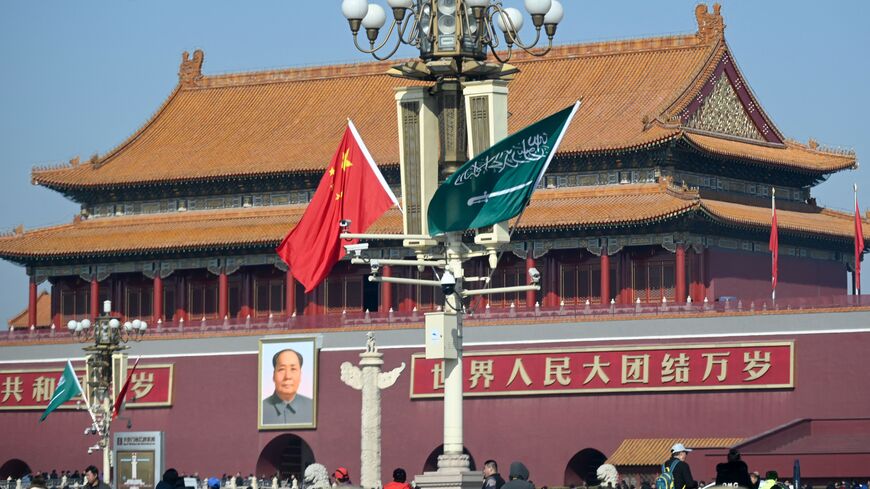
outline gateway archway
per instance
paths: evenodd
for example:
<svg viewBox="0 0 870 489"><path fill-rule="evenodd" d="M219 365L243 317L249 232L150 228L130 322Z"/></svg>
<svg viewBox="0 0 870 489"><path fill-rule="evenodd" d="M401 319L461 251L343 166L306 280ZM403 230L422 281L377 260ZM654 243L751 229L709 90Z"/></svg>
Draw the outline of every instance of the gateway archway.
<svg viewBox="0 0 870 489"><path fill-rule="evenodd" d="M595 486L599 484L597 478L596 472L599 466L603 464L607 458L603 453L596 449L592 448L585 448L574 455L566 466L564 478L564 485L569 487L572 485L578 486L582 485Z"/></svg>
<svg viewBox="0 0 870 489"><path fill-rule="evenodd" d="M0 479L5 481L8 477L12 477L14 479L18 479L31 472L31 471L27 463L19 459L8 459L0 468Z"/></svg>
<svg viewBox="0 0 870 489"><path fill-rule="evenodd" d="M270 476L278 471L282 479L295 475L301 487L304 471L307 466L315 462L315 458L312 450L305 440L295 434L282 434L269 442L262 450L257 462L256 474L265 474Z"/></svg>

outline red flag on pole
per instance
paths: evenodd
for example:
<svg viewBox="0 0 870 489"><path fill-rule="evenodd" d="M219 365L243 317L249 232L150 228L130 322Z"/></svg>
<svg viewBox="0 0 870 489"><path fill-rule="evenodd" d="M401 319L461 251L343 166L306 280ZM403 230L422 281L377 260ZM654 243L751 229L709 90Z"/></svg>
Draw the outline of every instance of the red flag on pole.
<svg viewBox="0 0 870 489"><path fill-rule="evenodd" d="M860 276L861 256L865 247L860 210L858 205L857 192L857 185L855 185L855 237L854 241L855 247L855 288L860 295Z"/></svg>
<svg viewBox="0 0 870 489"><path fill-rule="evenodd" d="M339 236L342 231L338 222L349 219L350 225L345 232L362 233L387 210L398 202L373 160L350 119L341 142L300 221L287 235L276 250L284 262L288 264L294 277L304 285L306 293L316 288L327 276L333 267L346 253L343 244L354 244L357 240L342 242Z"/></svg>
<svg viewBox="0 0 870 489"><path fill-rule="evenodd" d="M772 195L772 220L769 244L769 248L772 253L772 296L775 300L775 292L777 283L778 267L778 233L777 218L775 202L775 189Z"/></svg>
<svg viewBox="0 0 870 489"><path fill-rule="evenodd" d="M119 415L125 401L126 396L131 382L132 377L135 371L139 361L141 357L137 357L132 368L129 372L127 378L114 403L112 413L112 420L116 419Z"/></svg>

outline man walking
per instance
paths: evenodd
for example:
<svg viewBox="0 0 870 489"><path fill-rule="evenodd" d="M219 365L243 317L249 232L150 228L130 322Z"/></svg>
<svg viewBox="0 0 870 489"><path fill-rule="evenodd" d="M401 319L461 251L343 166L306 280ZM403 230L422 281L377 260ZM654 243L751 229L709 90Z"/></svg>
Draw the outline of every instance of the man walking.
<svg viewBox="0 0 870 489"><path fill-rule="evenodd" d="M505 482L498 472L497 461L490 459L485 462L483 470L484 479L482 489L501 489Z"/></svg>
<svg viewBox="0 0 870 489"><path fill-rule="evenodd" d="M673 489L697 489L698 483L693 479L689 465L686 461L687 453L693 450L685 447L682 443L677 443L671 447L671 458L665 462L665 468L672 468Z"/></svg>

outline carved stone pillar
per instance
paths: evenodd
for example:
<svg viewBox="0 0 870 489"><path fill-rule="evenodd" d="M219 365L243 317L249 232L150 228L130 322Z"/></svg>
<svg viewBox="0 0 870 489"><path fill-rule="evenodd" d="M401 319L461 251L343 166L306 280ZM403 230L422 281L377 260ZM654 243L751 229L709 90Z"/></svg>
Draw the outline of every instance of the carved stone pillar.
<svg viewBox="0 0 870 489"><path fill-rule="evenodd" d="M675 302L678 304L685 304L687 295L686 290L686 274L685 251L685 245L679 242L676 247L675 284Z"/></svg>
<svg viewBox="0 0 870 489"><path fill-rule="evenodd" d="M382 304L382 312L389 312L389 311L393 304L392 291L392 284L387 282L383 282L381 291L382 295L381 306ZM388 265L385 265L382 270L382 277L392 277L392 267Z"/></svg>
<svg viewBox="0 0 870 489"><path fill-rule="evenodd" d="M361 425L361 464L360 485L364 488L383 487L380 480L381 468L381 395L380 391L393 385L405 367L404 361L400 366L388 372L380 372L383 364L383 354L378 351L374 339L373 335L370 331L367 335L367 344L366 351L360 354L359 368L348 362L342 363L340 367L341 379L345 384L357 390L361 390L362 396Z"/></svg>

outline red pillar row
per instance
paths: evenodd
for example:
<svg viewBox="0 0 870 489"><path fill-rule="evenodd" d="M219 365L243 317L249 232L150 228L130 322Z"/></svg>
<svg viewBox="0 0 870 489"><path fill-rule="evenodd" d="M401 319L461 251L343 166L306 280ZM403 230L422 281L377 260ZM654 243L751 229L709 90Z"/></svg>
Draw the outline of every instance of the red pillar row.
<svg viewBox="0 0 870 489"><path fill-rule="evenodd" d="M228 277L224 269L220 271L219 278L219 306L218 315L221 320L228 316Z"/></svg>
<svg viewBox="0 0 870 489"><path fill-rule="evenodd" d="M676 277L675 296L675 302L679 304L685 303L687 295L686 290L685 248L683 244L677 244L676 251L676 260L675 273Z"/></svg>
<svg viewBox="0 0 870 489"><path fill-rule="evenodd" d="M382 304L382 312L388 312L393 305L392 290L392 284L387 282L383 282L381 291L382 295L381 306ZM392 267L388 265L385 265L382 270L382 277L392 277Z"/></svg>
<svg viewBox="0 0 870 489"><path fill-rule="evenodd" d="M34 279L32 277L29 281L29 290L28 313L28 326L35 326L37 319L37 285Z"/></svg>
<svg viewBox="0 0 870 489"><path fill-rule="evenodd" d="M152 323L156 326L158 320L163 320L163 281L158 271L153 280L153 316Z"/></svg>
<svg viewBox="0 0 870 489"><path fill-rule="evenodd" d="M610 288L610 275L609 277L610 259L605 246L602 250L600 257L600 290L601 304L605 305L610 303L611 298L609 294Z"/></svg>
<svg viewBox="0 0 870 489"><path fill-rule="evenodd" d="M296 280L290 271L289 267L285 274L285 310L288 317L292 315L296 310Z"/></svg>
<svg viewBox="0 0 870 489"><path fill-rule="evenodd" d="M529 308L533 308L535 304L536 300L536 291L531 290L526 292L526 306ZM530 269L535 267L535 261L533 256L530 251L526 259L526 265L527 277L529 277L528 283L531 283L531 280L528 274L528 272Z"/></svg>
<svg viewBox="0 0 870 489"><path fill-rule="evenodd" d="M100 314L99 307L99 284L95 276L93 277L90 283L90 319L93 323Z"/></svg>

